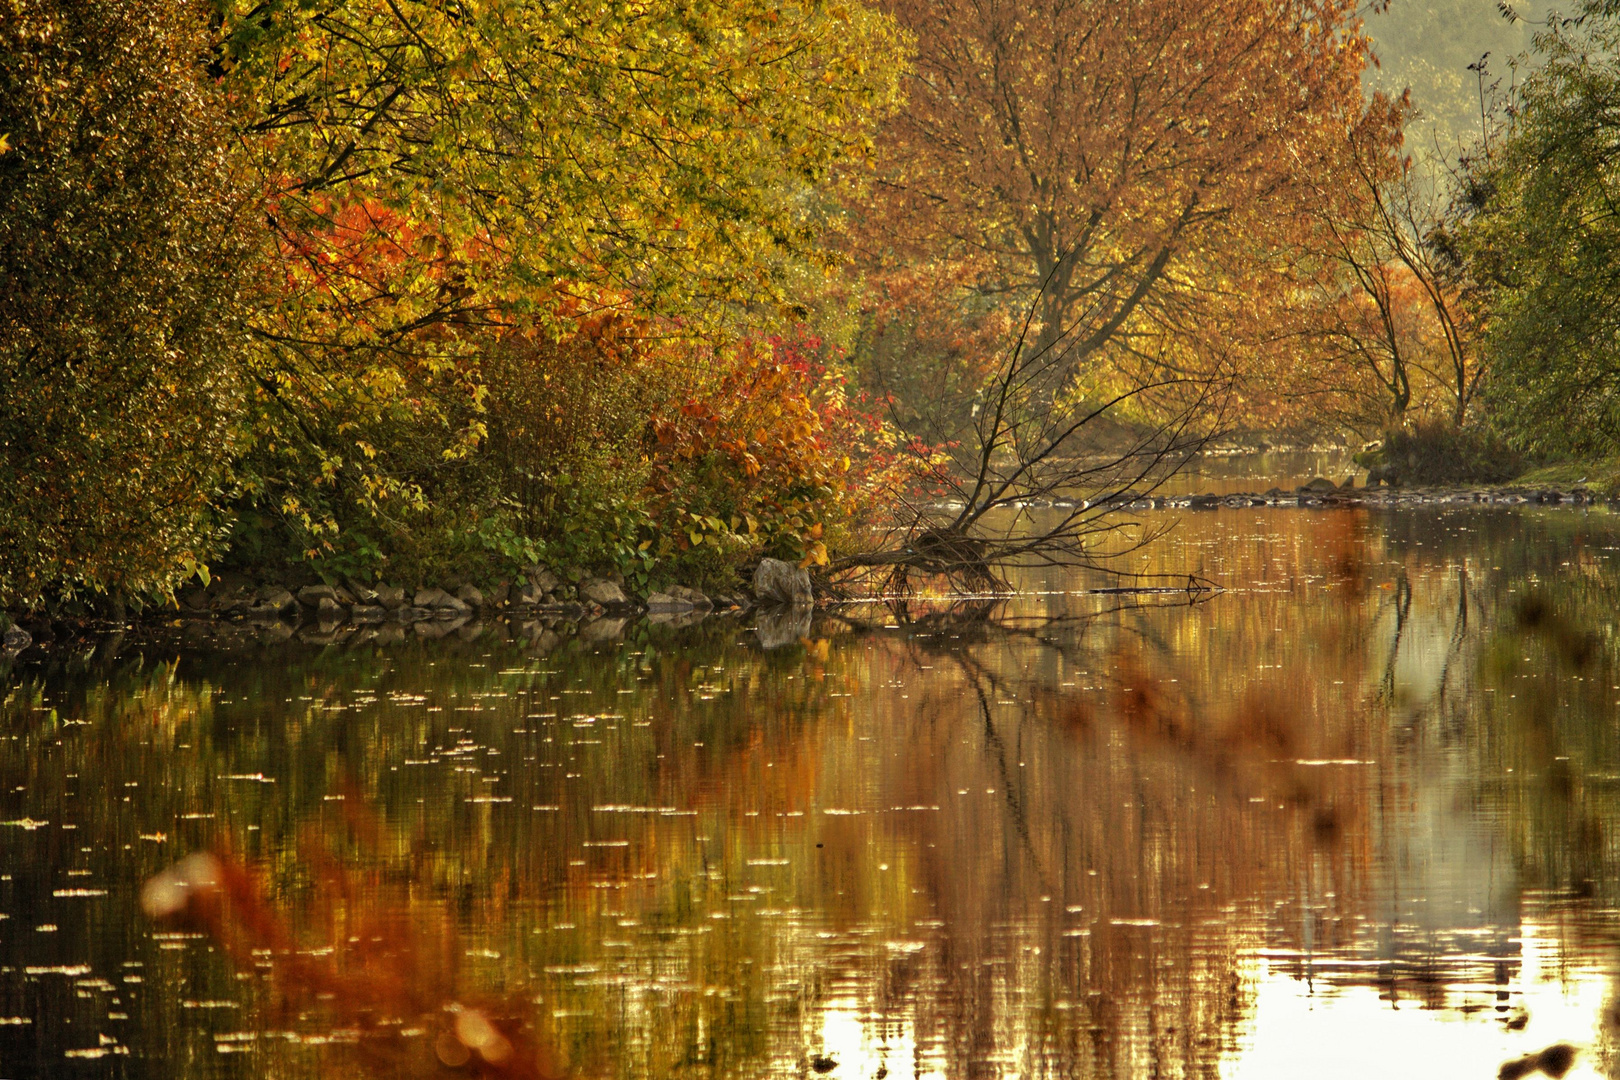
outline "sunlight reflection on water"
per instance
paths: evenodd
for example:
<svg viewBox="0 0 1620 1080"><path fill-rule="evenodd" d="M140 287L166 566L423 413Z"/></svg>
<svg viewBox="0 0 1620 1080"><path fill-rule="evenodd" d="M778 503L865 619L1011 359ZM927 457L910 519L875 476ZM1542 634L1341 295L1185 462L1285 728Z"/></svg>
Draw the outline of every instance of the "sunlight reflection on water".
<svg viewBox="0 0 1620 1080"><path fill-rule="evenodd" d="M429 1075L478 1046L541 1056L553 1071L603 1076L1226 1076L1492 1075L1503 1062L1563 1041L1579 1048L1571 1076L1603 1076L1613 1060L1620 909L1620 636L1620 523L1602 510L1457 510L1223 511L1190 516L1147 555L1144 570L1207 575L1230 590L1199 602L1078 595L1089 580L1031 572L1014 602L838 608L817 619L804 640L766 649L747 623L712 619L684 630L633 623L622 641L582 641L562 626L497 624L439 641L194 645L177 636L12 670L0 719L0 1074L176 1077ZM218 851L220 906L200 910L193 887L157 889L188 922L154 925L138 912L140 885L202 849Z"/></svg>

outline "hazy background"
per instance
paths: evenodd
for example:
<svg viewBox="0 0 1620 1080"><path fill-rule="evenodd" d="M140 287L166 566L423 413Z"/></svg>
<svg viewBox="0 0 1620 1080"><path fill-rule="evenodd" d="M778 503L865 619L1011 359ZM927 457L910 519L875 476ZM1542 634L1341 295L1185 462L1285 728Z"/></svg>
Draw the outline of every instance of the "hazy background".
<svg viewBox="0 0 1620 1080"><path fill-rule="evenodd" d="M1387 12L1370 16L1367 21L1381 67L1368 73L1369 84L1395 96L1408 86L1425 119L1407 130L1410 150L1425 157L1438 147L1443 157L1455 157L1458 147L1478 140L1481 130L1479 78L1468 67L1488 53L1485 83L1488 104L1490 84L1499 80L1502 89L1512 85L1514 74L1509 62L1531 49L1535 33L1544 28L1551 12L1569 13L1576 6L1569 0L1527 0L1510 5L1517 19L1506 18L1495 0L1393 0Z"/></svg>

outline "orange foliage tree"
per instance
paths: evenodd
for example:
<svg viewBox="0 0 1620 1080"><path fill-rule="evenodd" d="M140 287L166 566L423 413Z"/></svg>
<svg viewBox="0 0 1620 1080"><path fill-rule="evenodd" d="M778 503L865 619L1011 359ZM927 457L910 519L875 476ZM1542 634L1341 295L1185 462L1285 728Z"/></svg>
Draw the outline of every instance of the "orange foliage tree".
<svg viewBox="0 0 1620 1080"><path fill-rule="evenodd" d="M1329 398L1315 410L1352 428L1399 427L1409 412L1444 414L1454 428L1466 423L1485 375L1472 311L1462 298L1453 254L1448 251L1441 198L1432 179L1409 158L1396 159L1380 152L1363 128L1350 134L1344 174L1319 180L1307 241L1320 320L1313 360L1317 366L1312 383ZM1408 111L1403 101L1393 108L1397 116Z"/></svg>
<svg viewBox="0 0 1620 1080"><path fill-rule="evenodd" d="M705 544L721 547L740 538L807 565L826 565L830 535L847 531L881 503L900 494L913 474L898 436L878 410L878 403L849 390L845 376L829 363L834 351L823 339L800 326L791 333L749 343L712 366L716 374L670 402L652 422L650 495L653 512L662 524L660 545L682 551Z"/></svg>
<svg viewBox="0 0 1620 1080"><path fill-rule="evenodd" d="M1375 155L1392 152L1396 131L1386 102L1373 102L1377 122L1368 127L1360 79L1370 55L1353 0L1218 0L1193 6L1172 0L892 1L886 7L916 36L917 54L908 107L886 124L878 196L866 211L875 241L867 256L875 264L943 260L972 268L974 292L1034 307L1037 351L1062 345L1067 372L1082 375L1093 398L1161 376L1241 372L1252 355L1280 347L1293 330L1288 296L1299 280L1289 252L1317 186L1343 169L1349 128L1367 128Z"/></svg>

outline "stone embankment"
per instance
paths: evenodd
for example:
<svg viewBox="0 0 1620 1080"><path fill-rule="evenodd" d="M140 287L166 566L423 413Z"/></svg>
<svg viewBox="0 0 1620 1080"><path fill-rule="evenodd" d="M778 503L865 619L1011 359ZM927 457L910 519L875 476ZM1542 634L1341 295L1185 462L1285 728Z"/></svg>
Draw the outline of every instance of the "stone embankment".
<svg viewBox="0 0 1620 1080"><path fill-rule="evenodd" d="M743 613L761 606L761 638L769 645L798 640L795 629L808 623L811 599L809 574L790 563L765 558L755 572L753 592L711 593L677 585L633 599L618 580L587 578L568 584L545 566L529 567L518 583L503 583L487 589L456 582L413 588L348 580L307 584L295 589L281 581L260 582L245 574L228 572L178 591L174 605L147 610L137 622L182 630L181 636L198 644L267 643L296 639L315 644L365 640L440 639L451 635L475 638L492 629L535 639L543 648L568 633L587 641L616 641L633 619L677 626L691 625L715 613ZM31 645L46 646L78 636L76 627L42 615L24 616L13 623L0 621L0 658L16 655Z"/></svg>
<svg viewBox="0 0 1620 1080"><path fill-rule="evenodd" d="M1530 504L1575 506L1620 505L1582 487L1567 489L1503 487L1449 488L1355 487L1349 481L1340 486L1321 477L1288 492L1275 487L1261 493L1203 494L1141 498L1123 505L1132 510L1188 508L1198 510L1253 507L1340 507L1363 506L1387 508L1451 505L1521 506Z"/></svg>

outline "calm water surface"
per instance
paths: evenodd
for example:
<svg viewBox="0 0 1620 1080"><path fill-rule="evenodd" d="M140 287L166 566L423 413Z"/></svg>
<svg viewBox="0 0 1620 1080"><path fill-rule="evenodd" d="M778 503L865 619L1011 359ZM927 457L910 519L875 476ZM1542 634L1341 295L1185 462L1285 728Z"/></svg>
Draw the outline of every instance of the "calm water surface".
<svg viewBox="0 0 1620 1080"><path fill-rule="evenodd" d="M1191 514L1138 567L1203 574L1229 588L1203 604L1075 594L1087 582L1034 574L1011 604L847 609L790 627L711 619L694 626L468 626L442 639L255 642L119 644L10 670L0 715L0 1078L522 1075L465 1055L468 1016L496 1024L524 1061L576 1076L1091 1077L1495 1076L1500 1063L1563 1040L1580 1049L1571 1076L1614 1076L1620 1004L1620 654L1620 519L1600 510L1252 511ZM162 923L141 914L141 883L199 850L229 871L234 900Z"/></svg>

